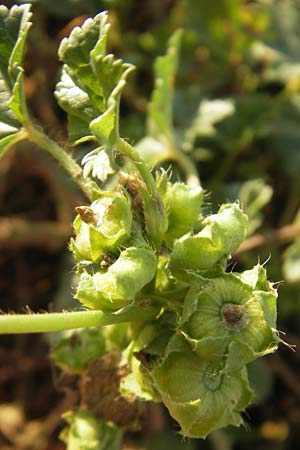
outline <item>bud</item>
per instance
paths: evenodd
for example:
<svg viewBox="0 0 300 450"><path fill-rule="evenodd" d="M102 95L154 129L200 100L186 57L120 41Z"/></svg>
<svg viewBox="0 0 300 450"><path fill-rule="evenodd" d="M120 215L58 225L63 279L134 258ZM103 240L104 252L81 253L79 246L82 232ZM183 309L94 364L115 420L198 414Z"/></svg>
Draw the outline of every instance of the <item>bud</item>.
<svg viewBox="0 0 300 450"><path fill-rule="evenodd" d="M155 275L157 267L157 258L154 251L148 246L143 246L139 247L130 247L122 251L115 263L108 267L107 271L101 271L91 276L84 271L81 275L77 291L75 296L85 306L92 309L100 309L106 311L114 311L131 303L137 293L147 284L152 280Z"/></svg>
<svg viewBox="0 0 300 450"><path fill-rule="evenodd" d="M128 197L123 193L114 194L104 193L101 197L95 201L88 207L77 207L78 216L75 218L74 225L76 236L71 242L70 247L77 261L86 261L97 262L101 257L102 253L114 251L126 242L130 236L132 224L132 216Z"/></svg>
<svg viewBox="0 0 300 450"><path fill-rule="evenodd" d="M149 238L152 241L156 248L160 247L163 237L167 229L168 225L167 215L165 209L164 205L160 197L151 195L147 189L144 189L141 185L140 191L143 201L143 211L146 231Z"/></svg>
<svg viewBox="0 0 300 450"><path fill-rule="evenodd" d="M199 217L203 196L203 189L200 187L190 187L183 183L179 182L174 184L168 183L167 191L164 199L166 208L168 215L168 228L166 233L167 239L171 240L171 241L182 236L191 230L196 223Z"/></svg>
<svg viewBox="0 0 300 450"><path fill-rule="evenodd" d="M136 175L130 175L121 172L119 175L120 182L127 190L131 198L134 209L135 217L146 231L148 239L154 244L156 248L159 248L161 244L163 236L167 228L167 217L163 202L160 197L155 194L150 193L144 181ZM157 183L161 182L157 179Z"/></svg>
<svg viewBox="0 0 300 450"><path fill-rule="evenodd" d="M208 217L202 222L203 228L197 235L186 235L176 241L175 242L170 258L170 270L177 275L178 271L189 270L209 270L216 264L224 259L229 257L230 254L236 250L246 237L248 220L246 215L242 211L237 204L225 204L220 209L218 213Z"/></svg>

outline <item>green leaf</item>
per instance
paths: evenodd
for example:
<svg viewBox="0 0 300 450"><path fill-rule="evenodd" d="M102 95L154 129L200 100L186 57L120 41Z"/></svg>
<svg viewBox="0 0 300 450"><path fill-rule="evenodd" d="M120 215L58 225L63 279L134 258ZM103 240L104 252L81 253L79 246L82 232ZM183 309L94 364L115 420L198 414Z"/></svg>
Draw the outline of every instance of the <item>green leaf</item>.
<svg viewBox="0 0 300 450"><path fill-rule="evenodd" d="M102 12L91 19L87 19L81 27L74 28L69 37L63 40L59 49L59 57L64 63L61 79L58 83L56 89L56 96L60 105L68 114L68 123L69 141L75 145L86 140L95 139L109 150L114 146L116 139L119 135L119 124L118 120L120 99L127 77L134 67L119 60L115 60L113 55L106 54L106 45L109 27L107 23L107 12Z"/></svg>
<svg viewBox="0 0 300 450"><path fill-rule="evenodd" d="M185 142L184 147L191 152L197 138L204 139L205 142L219 146L229 153L242 148L256 139L267 137L270 133L270 122L273 112L271 99L265 95L249 94L225 99L203 100L200 105L195 117L185 135Z"/></svg>
<svg viewBox="0 0 300 450"><path fill-rule="evenodd" d="M245 368L230 375L224 371L224 360L213 365L205 362L192 351L187 348L182 351L176 349L150 371L154 386L160 394L163 402L168 409L171 415L181 426L181 435L203 439L213 430L229 425L239 426L243 422L239 412L247 406L252 397L247 378L247 373Z"/></svg>
<svg viewBox="0 0 300 450"><path fill-rule="evenodd" d="M182 34L182 30L177 30L172 36L169 41L166 55L157 58L155 65L155 87L151 99L149 107L148 126L149 135L159 139L160 136L167 136L167 138L171 139L172 133L172 115L174 83L176 71L177 71L179 50Z"/></svg>
<svg viewBox="0 0 300 450"><path fill-rule="evenodd" d="M204 99L201 103L190 126L186 131L185 136L185 141L184 145L189 151L192 150L194 143L197 137L215 138L216 132L215 125L219 122L234 114L235 110L233 99L220 99L208 100Z"/></svg>
<svg viewBox="0 0 300 450"><path fill-rule="evenodd" d="M23 70L21 66L22 62L24 46L29 29L31 25L30 18L31 16L29 4L18 6L13 6L10 10L1 4L0 9L0 156L2 156L7 148L18 139L17 134L26 116L26 109L23 88Z"/></svg>

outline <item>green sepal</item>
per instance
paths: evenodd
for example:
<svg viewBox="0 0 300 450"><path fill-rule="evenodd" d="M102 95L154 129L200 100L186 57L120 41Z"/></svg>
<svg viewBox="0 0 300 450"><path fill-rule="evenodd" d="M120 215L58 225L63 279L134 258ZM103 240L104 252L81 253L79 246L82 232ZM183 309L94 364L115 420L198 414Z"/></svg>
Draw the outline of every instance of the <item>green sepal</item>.
<svg viewBox="0 0 300 450"><path fill-rule="evenodd" d="M63 337L56 342L52 349L51 356L56 365L60 366L63 370L72 373L80 373L85 370L90 362L102 356L105 351L105 340L101 330L92 328L87 328L73 333L69 336Z"/></svg>
<svg viewBox="0 0 300 450"><path fill-rule="evenodd" d="M142 355L142 352L147 346L157 335L157 328L153 325L148 325L143 328L137 338L133 340L123 354L123 358L130 368L130 374L121 380L120 391L123 395L128 395L148 401L161 401L160 397L153 385L151 378L137 355Z"/></svg>
<svg viewBox="0 0 300 450"><path fill-rule="evenodd" d="M70 411L64 414L63 417L69 425L61 432L60 437L67 445L67 450L121 450L122 442L122 431L118 428L101 420L96 418L93 414L87 411L79 411L75 412Z"/></svg>
<svg viewBox="0 0 300 450"><path fill-rule="evenodd" d="M251 269L244 271L240 273L235 273L235 276L239 278L243 283L249 285L252 289L257 290L267 291L274 290L271 283L267 280L267 274L266 270L264 266L258 263Z"/></svg>
<svg viewBox="0 0 300 450"><path fill-rule="evenodd" d="M276 292L272 289L268 292L254 290L248 285L243 283L233 274L225 274L218 278L209 280L206 285L199 285L199 291L195 285L186 297L183 312L183 318L179 324L179 329L193 350L201 359L209 361L217 361L227 356L228 370L234 370L260 357L275 351L279 342L279 338L275 328L276 324L274 320L274 307L276 311Z"/></svg>
<svg viewBox="0 0 300 450"><path fill-rule="evenodd" d="M156 248L160 247L163 237L167 229L168 225L168 221L165 209L163 203L159 197L153 197L142 183L139 188L143 203L143 212L146 230L148 236L154 244Z"/></svg>
<svg viewBox="0 0 300 450"><path fill-rule="evenodd" d="M160 394L163 402L168 409L171 415L179 424L181 428L181 435L197 438L204 438L215 429L230 425L240 426L243 422L240 413L249 403L252 397L252 392L248 384L246 368L229 375L226 370L226 363L224 359L214 365L200 359L189 347L182 337L174 336L175 343L171 343L166 358L154 368L150 372L155 387Z"/></svg>
<svg viewBox="0 0 300 450"><path fill-rule="evenodd" d="M129 239L132 225L132 216L129 198L123 191L117 194L111 193L102 193L101 197L95 201L88 207L93 218L87 224L79 214L75 219L73 224L76 235L75 239L71 239L70 248L73 252L75 257L78 262L95 262L100 260L103 253L115 251Z"/></svg>
<svg viewBox="0 0 300 450"><path fill-rule="evenodd" d="M154 278L157 267L157 258L152 248L144 246L145 247L130 247L122 251L116 262L109 267L106 272L102 271L98 272L94 275L90 275L84 272L80 275L79 283L75 297L82 302L83 305L93 309L100 309L106 311L114 311L132 303L137 293Z"/></svg>
<svg viewBox="0 0 300 450"><path fill-rule="evenodd" d="M176 323L176 316L172 313L165 313L156 319L155 323L150 324L143 327L138 335L133 340L124 353L124 359L130 368L131 372L127 377L122 380L121 387L121 392L126 395L131 395L149 401L149 400L157 402L161 401L161 397L155 388L151 377L149 373L149 368L156 365L163 355L168 344L175 331Z"/></svg>
<svg viewBox="0 0 300 450"><path fill-rule="evenodd" d="M168 228L166 234L167 240L172 241L179 238L192 230L200 215L200 210L203 198L203 189L200 187L190 187L182 182L178 182L173 184L169 182L167 187L167 191L164 197L164 201L168 216Z"/></svg>
<svg viewBox="0 0 300 450"><path fill-rule="evenodd" d="M170 269L176 276L177 272L190 270L195 271L202 271L211 269L217 263L223 259L229 257L231 253L236 250L246 237L248 220L246 215L242 211L237 204L225 204L220 209L218 213L208 217L202 222L203 228L198 234L194 235L188 234L177 240L174 244L173 250L170 256Z"/></svg>
<svg viewBox="0 0 300 450"><path fill-rule="evenodd" d="M203 226L208 227L218 225L221 234L220 238L222 242L222 249L225 254L229 255L235 251L245 239L247 235L248 225L248 217L243 212L237 203L227 204L222 205L217 214L207 217L203 222Z"/></svg>
<svg viewBox="0 0 300 450"><path fill-rule="evenodd" d="M277 291L274 287L272 283L267 279L267 274L266 270L263 265L258 264L251 269L241 273L237 273L234 275L241 279L242 282L249 285L253 289L253 293L259 301L264 312L265 319L271 328L276 329L277 313Z"/></svg>

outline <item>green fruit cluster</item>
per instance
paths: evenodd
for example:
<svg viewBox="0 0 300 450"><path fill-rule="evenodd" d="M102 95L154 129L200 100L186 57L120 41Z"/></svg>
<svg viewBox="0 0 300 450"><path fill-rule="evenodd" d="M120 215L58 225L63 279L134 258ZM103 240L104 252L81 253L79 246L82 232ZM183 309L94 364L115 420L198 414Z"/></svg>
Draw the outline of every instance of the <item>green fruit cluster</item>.
<svg viewBox="0 0 300 450"><path fill-rule="evenodd" d="M86 307L111 312L145 301L160 306L160 313L154 321L132 326L132 339L122 358L130 368L130 373L121 382L121 394L136 398L163 402L179 425L183 435L193 437L206 437L212 430L229 425L243 424L241 413L251 401L252 393L247 376L247 364L259 357L275 351L279 341L276 325L276 308L277 292L267 278L265 267L259 264L252 269L242 273L226 272L227 261L246 237L248 219L237 203L222 205L217 213L203 217L202 212L203 190L179 182L172 184L164 174L156 180L163 204L165 216L156 233L148 195L138 177L130 176L130 186L125 183L112 193L104 193L88 207L77 208L78 214L74 222L75 237L70 246L78 263L79 281L76 296Z"/></svg>

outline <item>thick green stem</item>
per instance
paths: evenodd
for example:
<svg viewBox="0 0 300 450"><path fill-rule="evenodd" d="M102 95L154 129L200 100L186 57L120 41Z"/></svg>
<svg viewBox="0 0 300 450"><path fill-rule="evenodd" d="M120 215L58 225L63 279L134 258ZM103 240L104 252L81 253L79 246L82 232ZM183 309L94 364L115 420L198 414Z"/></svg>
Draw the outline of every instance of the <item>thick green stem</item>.
<svg viewBox="0 0 300 450"><path fill-rule="evenodd" d="M91 201L92 199L92 190L88 183L84 179L82 175L82 168L76 162L63 148L50 138L39 128L28 121L25 125L25 127L27 134L27 139L34 143L39 147L47 152L60 163L60 164L71 176L80 188Z"/></svg>
<svg viewBox="0 0 300 450"><path fill-rule="evenodd" d="M149 307L145 308L136 306L116 313L105 314L101 311L82 311L72 312L50 313L28 314L16 314L0 315L0 334L40 333L49 332L55 332L79 328L103 326L117 323L133 321L141 321L154 319L159 313L159 309L155 307Z"/></svg>

